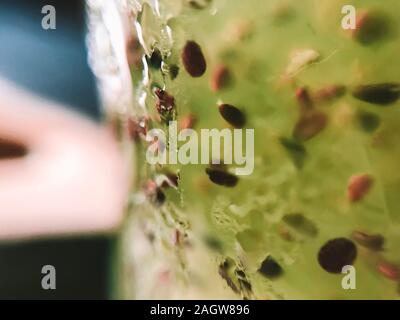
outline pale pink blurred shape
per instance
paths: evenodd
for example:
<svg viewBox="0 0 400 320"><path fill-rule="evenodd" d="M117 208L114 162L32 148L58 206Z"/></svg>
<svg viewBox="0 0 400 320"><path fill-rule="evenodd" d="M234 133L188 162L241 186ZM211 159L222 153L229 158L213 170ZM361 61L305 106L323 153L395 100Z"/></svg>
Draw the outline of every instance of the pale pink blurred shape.
<svg viewBox="0 0 400 320"><path fill-rule="evenodd" d="M54 103L27 93L0 79L0 90L2 98L0 102L0 137L25 144L30 151L26 157L15 160L0 160L0 239L16 239L29 237L83 233L109 232L118 227L121 221L128 193L130 179L127 164L118 150L118 146L110 130Z"/></svg>

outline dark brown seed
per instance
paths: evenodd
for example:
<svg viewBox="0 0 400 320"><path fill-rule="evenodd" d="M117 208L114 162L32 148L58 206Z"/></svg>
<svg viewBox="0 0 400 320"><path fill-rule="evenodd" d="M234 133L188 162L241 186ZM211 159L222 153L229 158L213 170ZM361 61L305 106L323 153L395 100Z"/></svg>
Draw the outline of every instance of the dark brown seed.
<svg viewBox="0 0 400 320"><path fill-rule="evenodd" d="M295 140L284 137L280 138L280 140L282 145L287 151L292 159L297 168L302 168L304 164L304 162L306 155L306 150L304 146Z"/></svg>
<svg viewBox="0 0 400 320"><path fill-rule="evenodd" d="M396 83L382 83L380 84L363 85L355 87L352 93L354 97L362 101L383 106L387 106L394 103L399 99L400 95L400 85Z"/></svg>
<svg viewBox="0 0 400 320"><path fill-rule="evenodd" d="M360 111L357 115L360 127L366 132L371 133L375 131L379 126L380 124L380 120L379 116L373 113L368 112Z"/></svg>
<svg viewBox="0 0 400 320"><path fill-rule="evenodd" d="M284 216L282 220L287 224L298 232L302 234L310 237L314 237L318 234L318 230L315 225L314 222L303 216L302 214L298 213L294 213L292 214L288 214Z"/></svg>
<svg viewBox="0 0 400 320"><path fill-rule="evenodd" d="M364 173L360 174L354 175L350 177L348 185L347 192L348 199L352 202L356 202L362 200L366 195L372 186L373 184L373 179L370 175Z"/></svg>
<svg viewBox="0 0 400 320"><path fill-rule="evenodd" d="M357 15L356 28L353 32L353 38L361 44L364 45L369 45L381 40L388 38L391 34L389 19L386 15L380 12L374 11L366 11Z"/></svg>
<svg viewBox="0 0 400 320"><path fill-rule="evenodd" d="M222 65L219 65L214 68L211 80L210 86L212 91L216 92L223 89L229 85L230 84L231 76L229 70L226 66Z"/></svg>
<svg viewBox="0 0 400 320"><path fill-rule="evenodd" d="M324 244L319 251L318 256L318 261L321 267L326 271L330 273L342 273L342 268L346 265L352 265L357 257L357 249L354 243L350 240L346 238L337 238L329 241Z"/></svg>
<svg viewBox="0 0 400 320"><path fill-rule="evenodd" d="M241 128L245 125L246 119L246 118L243 112L237 108L231 105L227 104L221 104L219 107L219 111L222 117L230 124L234 127L237 128Z"/></svg>
<svg viewBox="0 0 400 320"><path fill-rule="evenodd" d="M237 185L238 181L238 177L228 172L220 170L218 170L210 168L206 168L206 172L212 182L219 185L227 187L233 187Z"/></svg>
<svg viewBox="0 0 400 320"><path fill-rule="evenodd" d="M6 140L0 138L0 160L4 159L8 159L22 157L28 154L28 149L22 144L18 142Z"/></svg>
<svg viewBox="0 0 400 320"><path fill-rule="evenodd" d="M193 77L200 77L205 73L206 69L206 61L200 47L196 42L192 41L187 41L183 49L181 56L183 64L187 72Z"/></svg>
<svg viewBox="0 0 400 320"><path fill-rule="evenodd" d="M269 256L262 262L262 263L258 271L259 272L264 276L268 278L273 279L278 277L282 275L283 271L282 267L277 263L273 257Z"/></svg>
<svg viewBox="0 0 400 320"><path fill-rule="evenodd" d="M302 141L306 141L311 139L323 130L326 126L328 121L327 117L324 113L316 111L312 111L304 114L300 116L300 118L296 124L294 129L293 136L296 140Z"/></svg>
<svg viewBox="0 0 400 320"><path fill-rule="evenodd" d="M367 248L374 251L379 251L383 249L384 242L384 238L382 235L378 234L368 234L364 232L360 231L355 231L352 233L352 237L358 244Z"/></svg>

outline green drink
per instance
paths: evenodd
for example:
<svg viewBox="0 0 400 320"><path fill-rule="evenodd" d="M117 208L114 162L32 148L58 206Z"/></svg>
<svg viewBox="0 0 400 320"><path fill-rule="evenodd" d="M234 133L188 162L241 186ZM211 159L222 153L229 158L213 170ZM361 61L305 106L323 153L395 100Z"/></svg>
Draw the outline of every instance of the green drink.
<svg viewBox="0 0 400 320"><path fill-rule="evenodd" d="M342 299L397 299L400 261L399 242L400 205L397 198L400 187L398 131L400 116L397 100L400 94L396 27L400 6L399 1L353 1L356 12L356 30L343 30L343 19L351 19L351 11L341 11L348 2L336 0L324 1L198 0L186 1L132 1L120 5L120 10L129 16L127 54L132 77L132 104L112 114L120 124L121 139L125 147L134 149L136 175L121 243L123 297L152 298ZM181 141L174 150L168 140L155 143L147 133L156 127L170 136L171 121L178 121L178 130L191 127L199 137L202 129L254 130L254 169L250 174L236 175L237 164L223 164L233 149L219 153L221 164L194 164L170 163L151 165L145 157L150 147L156 145L160 152L179 152ZM199 154L203 151L200 139Z"/></svg>

